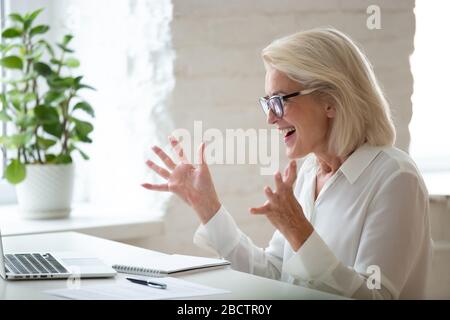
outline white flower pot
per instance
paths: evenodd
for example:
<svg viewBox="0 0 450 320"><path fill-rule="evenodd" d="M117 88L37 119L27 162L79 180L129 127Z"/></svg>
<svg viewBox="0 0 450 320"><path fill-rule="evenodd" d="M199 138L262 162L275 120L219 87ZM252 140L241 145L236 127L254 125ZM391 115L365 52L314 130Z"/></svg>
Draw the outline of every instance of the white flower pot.
<svg viewBox="0 0 450 320"><path fill-rule="evenodd" d="M21 214L26 218L31 219L38 219L61 218L66 217L70 214L73 191L74 179L74 164L33 164L26 166L26 179L16 186L17 197Z"/></svg>

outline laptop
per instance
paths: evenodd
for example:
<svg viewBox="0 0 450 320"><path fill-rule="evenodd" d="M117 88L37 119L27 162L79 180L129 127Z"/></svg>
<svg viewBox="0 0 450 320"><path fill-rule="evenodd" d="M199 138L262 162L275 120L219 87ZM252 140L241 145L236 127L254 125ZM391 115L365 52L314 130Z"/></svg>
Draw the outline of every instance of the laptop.
<svg viewBox="0 0 450 320"><path fill-rule="evenodd" d="M112 277L116 275L116 271L95 257L71 252L38 252L24 253L4 254L3 249L2 237L0 231L0 275L3 279L10 280L26 280L49 279L63 279L71 277L90 278L101 278Z"/></svg>

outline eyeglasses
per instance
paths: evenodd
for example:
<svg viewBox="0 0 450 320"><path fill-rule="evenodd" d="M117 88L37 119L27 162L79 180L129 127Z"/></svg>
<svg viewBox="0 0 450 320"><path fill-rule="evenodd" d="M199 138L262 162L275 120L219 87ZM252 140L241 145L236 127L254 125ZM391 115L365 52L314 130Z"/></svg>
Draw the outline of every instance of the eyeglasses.
<svg viewBox="0 0 450 320"><path fill-rule="evenodd" d="M317 88L311 88L285 95L274 95L270 97L266 96L267 97L260 97L259 101L264 113L268 115L271 110L275 116L280 119L284 117L284 101L288 99L293 97L307 95L319 89Z"/></svg>

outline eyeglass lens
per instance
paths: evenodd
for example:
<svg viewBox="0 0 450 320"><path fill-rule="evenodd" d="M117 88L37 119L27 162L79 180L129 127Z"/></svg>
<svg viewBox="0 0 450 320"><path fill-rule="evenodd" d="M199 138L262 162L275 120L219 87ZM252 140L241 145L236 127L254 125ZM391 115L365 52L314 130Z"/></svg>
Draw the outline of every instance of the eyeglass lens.
<svg viewBox="0 0 450 320"><path fill-rule="evenodd" d="M277 117L281 117L283 114L283 107L281 99L277 97L273 97L267 101L269 106L269 107L272 111Z"/></svg>

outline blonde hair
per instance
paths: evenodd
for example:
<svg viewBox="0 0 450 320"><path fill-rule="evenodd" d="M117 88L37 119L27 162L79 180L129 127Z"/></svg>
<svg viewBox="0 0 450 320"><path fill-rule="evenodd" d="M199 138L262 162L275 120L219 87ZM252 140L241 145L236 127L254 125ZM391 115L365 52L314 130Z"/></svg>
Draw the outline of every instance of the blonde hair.
<svg viewBox="0 0 450 320"><path fill-rule="evenodd" d="M331 97L336 110L329 137L329 150L340 156L346 156L366 142L370 145L377 146L392 146L395 140L395 129L391 118L389 105L384 96L375 76L371 65L367 58L354 42L348 36L333 28L318 28L301 32L274 41L261 52L266 68L272 67L285 74L291 79L300 83L307 88L318 88L319 96Z"/></svg>

